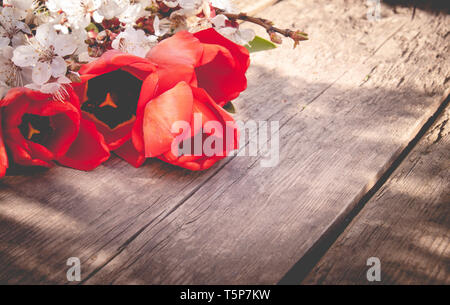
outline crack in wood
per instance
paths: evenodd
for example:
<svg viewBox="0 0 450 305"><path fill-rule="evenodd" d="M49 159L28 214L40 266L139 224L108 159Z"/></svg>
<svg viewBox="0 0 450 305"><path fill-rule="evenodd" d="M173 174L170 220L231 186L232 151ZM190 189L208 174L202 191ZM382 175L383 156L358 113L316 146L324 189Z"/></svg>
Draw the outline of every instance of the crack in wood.
<svg viewBox="0 0 450 305"><path fill-rule="evenodd" d="M439 130L437 137L434 141L433 144L434 144L438 143L443 137L443 135L447 122L448 124L448 119L446 119L438 126Z"/></svg>
<svg viewBox="0 0 450 305"><path fill-rule="evenodd" d="M316 242L305 254L287 273L279 282L280 285L292 285L301 283L309 274L340 236L355 217L359 214L370 199L384 186L386 182L414 148L430 129L449 104L450 100L450 95L446 91L445 97L436 111L432 114L414 137L403 150L402 150L391 164L376 181L376 183L364 193L360 199L355 199L356 203L350 206L348 213L343 213L344 217L340 216Z"/></svg>

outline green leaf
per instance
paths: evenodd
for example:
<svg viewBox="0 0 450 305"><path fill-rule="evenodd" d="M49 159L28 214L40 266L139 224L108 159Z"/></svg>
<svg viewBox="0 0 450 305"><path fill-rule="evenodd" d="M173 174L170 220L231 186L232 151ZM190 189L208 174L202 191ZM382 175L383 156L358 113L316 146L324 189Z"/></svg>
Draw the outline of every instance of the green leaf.
<svg viewBox="0 0 450 305"><path fill-rule="evenodd" d="M88 30L88 32L93 30L94 32L99 33L99 29L98 28L94 23L90 23L85 29L87 32Z"/></svg>
<svg viewBox="0 0 450 305"><path fill-rule="evenodd" d="M258 36L256 36L253 41L249 42L247 46L246 47L249 51L251 53L262 51L264 51L274 49L276 48L276 45L270 41L267 40Z"/></svg>
<svg viewBox="0 0 450 305"><path fill-rule="evenodd" d="M229 102L223 106L223 110L224 109L228 112L234 114L236 113L236 110L232 102Z"/></svg>

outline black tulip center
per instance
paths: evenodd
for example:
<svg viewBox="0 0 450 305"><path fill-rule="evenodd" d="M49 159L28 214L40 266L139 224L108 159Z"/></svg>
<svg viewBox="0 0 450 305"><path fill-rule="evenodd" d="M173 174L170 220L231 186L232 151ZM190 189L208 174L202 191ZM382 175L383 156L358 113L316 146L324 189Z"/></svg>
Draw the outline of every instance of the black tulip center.
<svg viewBox="0 0 450 305"><path fill-rule="evenodd" d="M51 125L49 117L36 115L32 114L24 114L22 118L22 122L19 126L19 129L24 138L39 144L43 145L47 144L54 132L54 130Z"/></svg>
<svg viewBox="0 0 450 305"><path fill-rule="evenodd" d="M104 123L112 130L121 124L134 119L136 111L142 83L139 79L126 72L121 70L117 70L97 77L89 80L87 85L86 100L82 105L82 110L91 114Z"/></svg>

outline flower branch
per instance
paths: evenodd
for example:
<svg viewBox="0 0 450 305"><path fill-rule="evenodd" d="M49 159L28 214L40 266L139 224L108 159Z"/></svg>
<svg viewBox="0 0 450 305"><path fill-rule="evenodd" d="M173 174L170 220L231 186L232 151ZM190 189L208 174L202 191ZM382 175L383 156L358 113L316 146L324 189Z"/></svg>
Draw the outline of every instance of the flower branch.
<svg viewBox="0 0 450 305"><path fill-rule="evenodd" d="M239 20L241 21L245 21L256 24L264 28L269 35L272 42L279 44L281 44L282 40L279 34L280 34L287 38L291 38L294 42L294 48L297 47L300 41L308 40L308 34L302 31L294 31L290 29L281 29L274 26L272 21L262 18L250 16L245 13L234 14L225 12L221 10L217 10L219 14L223 14L225 16L231 21L235 22Z"/></svg>

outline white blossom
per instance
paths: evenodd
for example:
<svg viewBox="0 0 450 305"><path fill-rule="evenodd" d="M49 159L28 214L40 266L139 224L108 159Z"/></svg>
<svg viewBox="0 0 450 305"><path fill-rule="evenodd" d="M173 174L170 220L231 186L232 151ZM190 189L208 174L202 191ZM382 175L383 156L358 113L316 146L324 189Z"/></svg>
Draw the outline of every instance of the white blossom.
<svg viewBox="0 0 450 305"><path fill-rule="evenodd" d="M141 57L145 57L148 52L157 42L157 37L152 35L147 36L144 31L139 29L137 30L131 27L129 27L119 34L112 43L112 47L117 50L137 56Z"/></svg>
<svg viewBox="0 0 450 305"><path fill-rule="evenodd" d="M242 29L239 27L237 28L226 25L227 17L223 15L218 15L211 20L217 32L218 32L225 37L234 42L241 45L246 45L255 38L255 32L251 29Z"/></svg>
<svg viewBox="0 0 450 305"><path fill-rule="evenodd" d="M71 83L71 80L65 76L61 76L58 78L53 82L46 83L39 85L40 84L33 83L26 85L27 88L47 94L51 94L56 95L57 99L62 100L64 100L64 95L67 94L65 90L64 85L67 85Z"/></svg>
<svg viewBox="0 0 450 305"><path fill-rule="evenodd" d="M163 2L170 7L175 7L179 6L181 9L176 10L171 14L170 19L174 21L175 25L174 32L177 32L183 30L187 30L191 32L197 32L212 27L212 23L211 18L212 14L211 7L211 2L208 0L167 0ZM222 1L215 4L227 9L229 5L228 1ZM203 17L199 17L200 14L203 14Z"/></svg>
<svg viewBox="0 0 450 305"><path fill-rule="evenodd" d="M47 19L46 20L40 24L46 23L53 24L54 29L59 32L63 34L68 34L72 31L70 31L71 26L68 22L67 17L63 14L50 14L50 15L43 17ZM80 30L74 28L73 31L75 31Z"/></svg>
<svg viewBox="0 0 450 305"><path fill-rule="evenodd" d="M163 3L167 6L171 8L176 8L174 7L180 6L181 9L176 12L179 14L187 17L197 15L203 12L208 19L210 16L210 0L164 0Z"/></svg>
<svg viewBox="0 0 450 305"><path fill-rule="evenodd" d="M234 7L230 0L212 0L210 1L213 7L223 10L227 12L231 12L235 11Z"/></svg>
<svg viewBox="0 0 450 305"><path fill-rule="evenodd" d="M71 36L73 40L76 45L76 49L74 53L74 54L79 56L78 57L79 62L84 62L82 63L90 62L97 59L89 56L88 47L86 43L86 41L87 33L85 29L79 29L77 30L72 30L71 35Z"/></svg>
<svg viewBox="0 0 450 305"><path fill-rule="evenodd" d="M177 0L165 0L161 1L168 7L170 8L174 8L178 6L179 5L179 1Z"/></svg>
<svg viewBox="0 0 450 305"><path fill-rule="evenodd" d="M16 46L22 44L25 39L25 34L32 34L27 24L26 24L20 20L20 15L11 7L3 7L0 12L0 46L5 45L12 44L12 46Z"/></svg>
<svg viewBox="0 0 450 305"><path fill-rule="evenodd" d="M84 29L75 29L71 31L70 35L64 36L62 37L70 37L71 42L75 45L75 49L74 54L79 54L87 50L86 38L87 40L88 35L87 31Z"/></svg>
<svg viewBox="0 0 450 305"><path fill-rule="evenodd" d="M128 25L132 25L133 24L139 19L149 14L146 10L146 8L148 3L142 2L136 2L138 3L134 3L130 4L118 15L119 21L124 23Z"/></svg>
<svg viewBox="0 0 450 305"><path fill-rule="evenodd" d="M0 9L0 99L10 88L23 86L46 93L60 95L65 92L65 85L72 81L65 76L74 72L69 70L65 59L72 54L79 64L96 60L88 54L101 54L109 48L109 40L113 49L143 58L153 46L157 44L159 39L181 30L194 32L213 27L222 35L239 44L246 44L255 37L253 31L228 26L227 18L221 14L213 18L212 7L231 12L233 8L230 0L161 0L164 4L173 10L170 16L146 9L158 3L154 0L3 0ZM100 35L85 29L93 22L98 24L118 17L120 24L114 22L114 27L102 29ZM135 29L136 22L143 17L147 18L143 29ZM149 20L153 20L154 35L147 34Z"/></svg>
<svg viewBox="0 0 450 305"><path fill-rule="evenodd" d="M39 2L36 0L4 0L3 2L5 6L12 7L13 9L15 14L18 18L20 20L26 20L27 22L33 19L34 17L35 10L39 7Z"/></svg>
<svg viewBox="0 0 450 305"><path fill-rule="evenodd" d="M101 6L98 8L97 12L107 20L113 19L114 18L120 15L130 6L130 2L125 0L102 0Z"/></svg>
<svg viewBox="0 0 450 305"><path fill-rule="evenodd" d="M26 85L31 82L29 69L19 67L14 64L12 60L13 54L13 48L9 46L5 46L0 48L0 99L4 97L4 96L11 88L16 87L21 87Z"/></svg>
<svg viewBox="0 0 450 305"><path fill-rule="evenodd" d="M160 37L165 35L169 32L171 25L171 24L170 20L166 19L162 19L161 21L157 15L154 20L153 26L154 30L154 35Z"/></svg>
<svg viewBox="0 0 450 305"><path fill-rule="evenodd" d="M27 45L20 46L15 49L12 60L14 64L20 67L32 67L32 78L34 85L41 86L45 85L52 77L62 84L66 81L63 77L67 71L67 65L63 57L73 54L77 46L69 35L57 34L51 24L45 24L38 27L36 31L36 35L31 39Z"/></svg>
<svg viewBox="0 0 450 305"><path fill-rule="evenodd" d="M91 22L91 16L94 20L94 21L99 23L103 21L104 17L97 10L103 5L102 0L47 0L46 5L50 12L56 13L60 11L63 11L67 18L68 22L72 28L76 29L83 28L87 27Z"/></svg>

